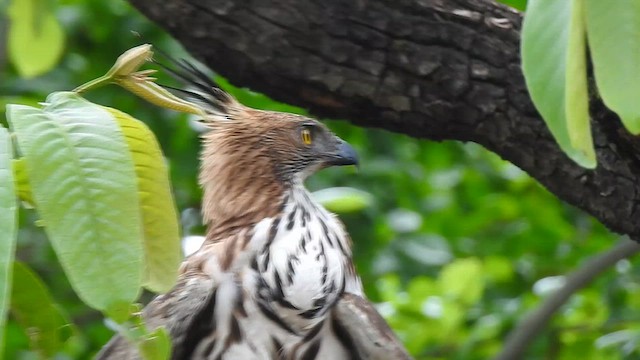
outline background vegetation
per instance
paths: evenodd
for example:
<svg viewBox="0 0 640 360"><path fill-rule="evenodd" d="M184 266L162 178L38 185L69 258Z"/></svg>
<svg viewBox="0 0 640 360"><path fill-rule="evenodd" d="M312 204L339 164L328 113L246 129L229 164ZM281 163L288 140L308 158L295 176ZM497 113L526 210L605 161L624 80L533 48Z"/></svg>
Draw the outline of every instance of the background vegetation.
<svg viewBox="0 0 640 360"><path fill-rule="evenodd" d="M351 186L371 193L373 201L365 210L341 214L354 240L357 265L368 294L416 358L485 359L496 353L516 321L562 283L563 276L590 256L609 249L618 239L590 217L560 202L520 170L475 144L425 142L373 129L360 129L336 120L327 120L329 127L356 147L363 161L358 172L341 169L325 170L307 183L312 190L335 186ZM40 45L62 48L56 67L39 76L9 64L12 46L0 46L0 113L6 103L36 104L53 91L69 90L104 73L121 52L141 42L150 42L175 54L182 53L177 44L122 0L94 1L67 0L58 3L34 0L15 0L31 4L42 14L54 14L64 34ZM640 356L636 343L640 338L638 271L634 259L623 260L565 305L529 352L529 358L572 359L611 359ZM99 314L83 305L73 292L32 210L21 209L17 258L28 265L42 278L48 290L26 286L19 304L24 306L47 290L51 298L76 325L60 337L66 340L57 359L86 359L96 352L112 335ZM198 136L185 115L159 110L118 88L110 86L86 95L91 101L125 111L146 122L153 129L169 162L173 187L185 236L203 233L198 214L201 192L196 183L199 145ZM21 318L13 310L6 331L5 359L33 359L39 356L30 349L29 329L23 328ZM253 92L227 87L245 104L256 107L301 112L305 110L282 105ZM41 54L31 54L29 59L37 61ZM132 31L144 35L143 40L133 35ZM6 31L7 17L0 21ZM6 126L3 114L0 121Z"/></svg>

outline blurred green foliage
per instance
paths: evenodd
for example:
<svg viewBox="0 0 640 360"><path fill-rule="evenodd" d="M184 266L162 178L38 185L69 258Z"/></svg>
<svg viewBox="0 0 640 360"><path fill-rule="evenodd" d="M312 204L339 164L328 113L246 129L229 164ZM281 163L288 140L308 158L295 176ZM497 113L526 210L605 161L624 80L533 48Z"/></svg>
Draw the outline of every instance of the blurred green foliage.
<svg viewBox="0 0 640 360"><path fill-rule="evenodd" d="M527 0L498 0L498 2L502 3L518 10L523 11L526 9L527 4Z"/></svg>
<svg viewBox="0 0 640 360"><path fill-rule="evenodd" d="M363 210L341 215L354 241L355 258L368 295L417 359L485 359L495 354L516 322L562 281L559 277L575 268L587 257L609 249L618 238L591 218L559 201L520 170L477 145L419 140L378 130L357 128L343 121L326 120L330 127L359 151L362 165L358 171L340 168L326 170L307 181L312 190L338 186L354 187L372 194L372 199ZM60 62L48 73L28 80L19 76L16 67L0 63L0 122L6 125L3 112L5 103L35 104L54 91L67 90L103 74L122 51L148 41L174 54L182 53L175 41L121 0L103 1L63 0L52 8L65 33L65 48ZM622 262L566 303L540 338L535 340L527 358L570 359L615 359L640 356L636 349L640 336L640 285L636 259ZM185 236L204 232L198 216L201 191L197 185L199 138L187 116L155 108L114 86L87 93L88 100L127 112L146 122L157 136L169 163L173 186ZM31 210L21 209L17 259L28 264L44 282L57 307L73 321L73 337L65 330L61 339L68 339L57 359L88 359L112 336L98 313L89 309L75 296ZM38 356L29 350L29 338L22 328L19 313L13 312L6 330L6 359L34 359ZM244 103L255 107L300 112L305 110L274 102L262 95L224 85ZM142 40L132 32L144 35Z"/></svg>

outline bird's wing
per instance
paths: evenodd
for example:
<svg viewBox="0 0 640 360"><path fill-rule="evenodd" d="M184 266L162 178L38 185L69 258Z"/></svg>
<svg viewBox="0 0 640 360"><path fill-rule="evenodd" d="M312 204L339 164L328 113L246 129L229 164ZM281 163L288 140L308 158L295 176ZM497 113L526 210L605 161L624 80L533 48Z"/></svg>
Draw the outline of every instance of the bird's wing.
<svg viewBox="0 0 640 360"><path fill-rule="evenodd" d="M187 259L183 265L184 271L175 287L168 293L158 296L145 307L143 315L147 329L151 330L164 325L172 340L172 359L184 359L189 358L200 340L210 335L214 330L214 309L217 285L212 278L203 272L198 266L194 266L193 261ZM141 359L136 346L120 335L116 335L103 348L97 356L95 360L137 360Z"/></svg>
<svg viewBox="0 0 640 360"><path fill-rule="evenodd" d="M381 316L369 301L357 295L345 292L332 311L333 329L335 333L349 349L356 359L381 360L395 359L400 360L412 359L402 344Z"/></svg>

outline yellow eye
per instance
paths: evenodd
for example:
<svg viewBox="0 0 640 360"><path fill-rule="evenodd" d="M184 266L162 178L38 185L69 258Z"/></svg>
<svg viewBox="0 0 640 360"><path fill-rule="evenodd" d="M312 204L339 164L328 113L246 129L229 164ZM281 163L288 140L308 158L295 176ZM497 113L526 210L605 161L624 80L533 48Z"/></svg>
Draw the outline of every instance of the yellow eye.
<svg viewBox="0 0 640 360"><path fill-rule="evenodd" d="M312 143L312 139L310 130L308 129L303 129L301 132L302 140L304 144L309 145Z"/></svg>

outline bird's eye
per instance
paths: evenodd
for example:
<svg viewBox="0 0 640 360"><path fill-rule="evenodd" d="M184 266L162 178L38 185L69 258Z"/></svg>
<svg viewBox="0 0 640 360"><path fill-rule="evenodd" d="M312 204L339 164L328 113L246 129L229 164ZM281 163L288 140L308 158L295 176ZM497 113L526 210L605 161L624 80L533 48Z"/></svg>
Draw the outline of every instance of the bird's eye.
<svg viewBox="0 0 640 360"><path fill-rule="evenodd" d="M302 129L301 134L302 140L304 144L309 145L312 143L312 139L311 132L309 129Z"/></svg>

